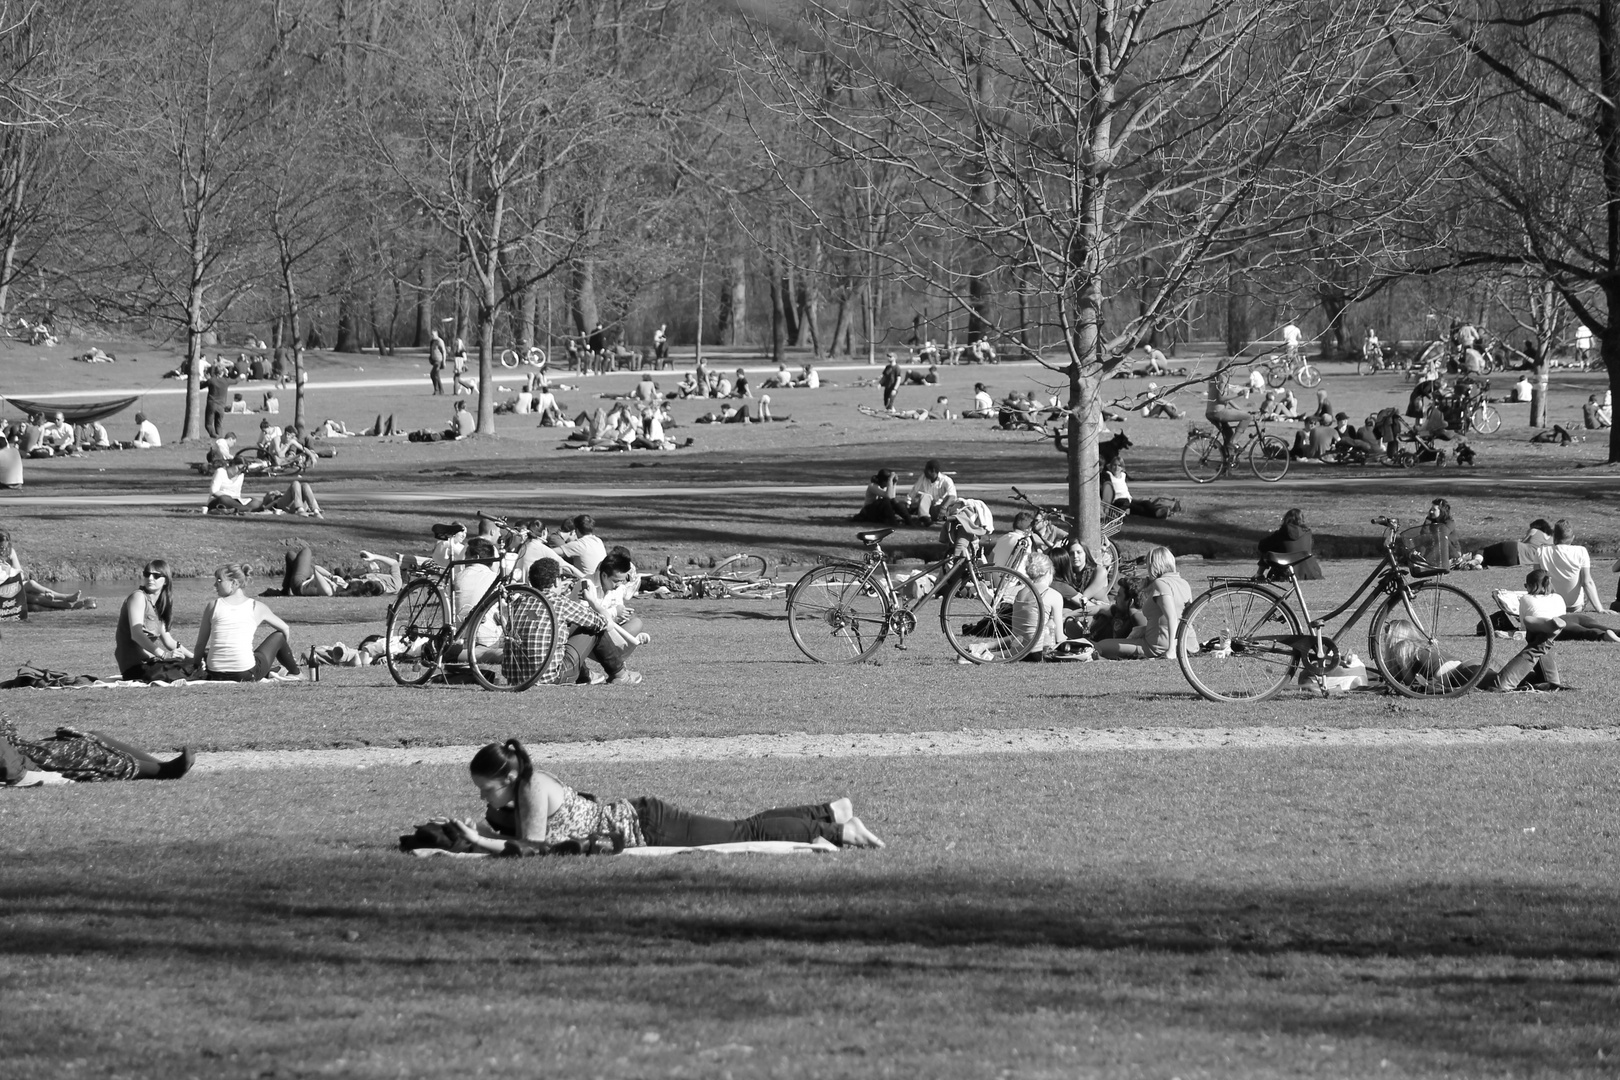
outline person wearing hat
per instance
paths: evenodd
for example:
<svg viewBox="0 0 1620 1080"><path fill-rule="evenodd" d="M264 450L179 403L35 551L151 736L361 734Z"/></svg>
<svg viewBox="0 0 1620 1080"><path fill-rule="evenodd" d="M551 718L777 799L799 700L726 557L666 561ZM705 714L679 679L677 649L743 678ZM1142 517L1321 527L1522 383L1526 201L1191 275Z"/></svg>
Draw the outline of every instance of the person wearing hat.
<svg viewBox="0 0 1620 1080"><path fill-rule="evenodd" d="M948 505L956 500L957 492L953 478L941 471L938 461L931 459L925 463L923 472L911 489L907 511L910 520L926 525L938 523L946 514Z"/></svg>
<svg viewBox="0 0 1620 1080"><path fill-rule="evenodd" d="M899 498L897 489L898 481L897 475L889 468L883 468L871 477L865 491L863 507L852 517L854 521L872 522L897 527L905 521L907 516L904 505Z"/></svg>

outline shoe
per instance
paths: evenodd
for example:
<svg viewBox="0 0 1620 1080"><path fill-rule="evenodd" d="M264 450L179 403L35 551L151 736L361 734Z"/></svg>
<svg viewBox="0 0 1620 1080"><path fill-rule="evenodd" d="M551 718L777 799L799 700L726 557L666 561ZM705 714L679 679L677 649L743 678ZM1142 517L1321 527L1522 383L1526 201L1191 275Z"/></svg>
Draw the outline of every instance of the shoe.
<svg viewBox="0 0 1620 1080"><path fill-rule="evenodd" d="M624 685L633 685L640 684L643 680L641 673L630 669L621 669L608 680L609 684Z"/></svg>

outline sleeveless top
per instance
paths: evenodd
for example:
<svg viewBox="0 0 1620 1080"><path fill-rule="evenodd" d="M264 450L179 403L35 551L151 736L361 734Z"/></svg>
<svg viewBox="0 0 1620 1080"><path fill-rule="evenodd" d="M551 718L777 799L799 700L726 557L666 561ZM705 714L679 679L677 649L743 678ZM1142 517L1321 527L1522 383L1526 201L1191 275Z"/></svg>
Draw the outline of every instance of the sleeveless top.
<svg viewBox="0 0 1620 1080"><path fill-rule="evenodd" d="M240 603L228 603L221 597L214 603L206 657L206 670L219 673L237 673L254 668L257 662L253 649L253 634L258 624L254 611L255 603L250 599Z"/></svg>
<svg viewBox="0 0 1620 1080"><path fill-rule="evenodd" d="M115 634L115 662L120 673L139 667L149 654L136 642L128 615L128 600L121 610ZM152 639L160 638L165 629L151 599L147 597L144 607L144 617L140 625Z"/></svg>
<svg viewBox="0 0 1620 1080"><path fill-rule="evenodd" d="M623 833L625 848L646 846L639 816L630 800L623 799L601 802L583 796L573 789L565 787L563 803L547 819L545 841L552 844L567 840L582 841L593 834Z"/></svg>

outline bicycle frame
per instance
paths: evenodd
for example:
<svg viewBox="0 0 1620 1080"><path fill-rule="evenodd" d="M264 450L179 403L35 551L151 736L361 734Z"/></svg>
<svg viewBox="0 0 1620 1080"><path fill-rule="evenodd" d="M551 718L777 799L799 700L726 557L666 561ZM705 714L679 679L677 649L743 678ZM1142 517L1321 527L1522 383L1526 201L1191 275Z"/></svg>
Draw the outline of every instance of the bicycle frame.
<svg viewBox="0 0 1620 1080"><path fill-rule="evenodd" d="M1296 601L1315 642L1317 656L1325 655L1323 647L1324 636L1338 641L1377 603L1392 594L1399 593L1410 614L1411 588L1406 575L1393 557L1387 536L1380 561L1342 604L1318 618L1312 616L1298 577L1289 569L1288 577L1289 589L1281 591L1284 601L1290 596ZM1323 634L1323 628L1356 605L1359 599L1360 603L1336 632L1330 635Z"/></svg>

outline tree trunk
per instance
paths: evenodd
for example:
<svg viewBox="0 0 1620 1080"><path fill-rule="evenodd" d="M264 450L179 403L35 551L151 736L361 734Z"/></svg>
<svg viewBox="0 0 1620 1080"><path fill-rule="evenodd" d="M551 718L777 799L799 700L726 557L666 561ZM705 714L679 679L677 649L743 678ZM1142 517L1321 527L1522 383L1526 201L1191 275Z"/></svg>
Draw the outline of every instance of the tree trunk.
<svg viewBox="0 0 1620 1080"><path fill-rule="evenodd" d="M1236 256L1228 256L1224 261L1226 272L1225 298L1226 312L1225 345L1228 356L1238 357L1249 344L1251 339L1248 317L1249 313L1244 267Z"/></svg>
<svg viewBox="0 0 1620 1080"><path fill-rule="evenodd" d="M847 293L840 297L836 311L834 326L827 351L829 356L839 352L846 357L851 356L850 340L854 309L853 296Z"/></svg>
<svg viewBox="0 0 1620 1080"><path fill-rule="evenodd" d="M1539 429L1547 426L1548 389L1550 372L1547 355L1548 350L1544 345L1537 348L1535 375L1529 418L1529 426Z"/></svg>
<svg viewBox="0 0 1620 1080"><path fill-rule="evenodd" d="M413 348L426 348L429 344L434 318L433 293L430 286L432 272L431 263L431 250L424 248L419 257L414 276L414 282L416 295Z"/></svg>
<svg viewBox="0 0 1620 1080"><path fill-rule="evenodd" d="M718 322L718 337L720 343L734 346L742 344L746 331L747 293L747 264L745 255L735 254L728 261L722 280L721 305Z"/></svg>
<svg viewBox="0 0 1620 1080"><path fill-rule="evenodd" d="M523 288L520 296L517 332L518 343L517 348L519 353L525 355L535 344L539 291L538 283L531 282Z"/></svg>
<svg viewBox="0 0 1620 1080"><path fill-rule="evenodd" d="M5 165L6 197L5 221L6 225L3 251L0 255L0 319L9 312L9 287L15 272L16 254L22 226L21 219L27 189L28 153L24 144L27 137L26 131L17 130L8 134L15 148L9 155Z"/></svg>
<svg viewBox="0 0 1620 1080"><path fill-rule="evenodd" d="M589 334L599 320L595 283L595 260L588 257L573 261L570 267L570 310L576 332L581 335Z"/></svg>

